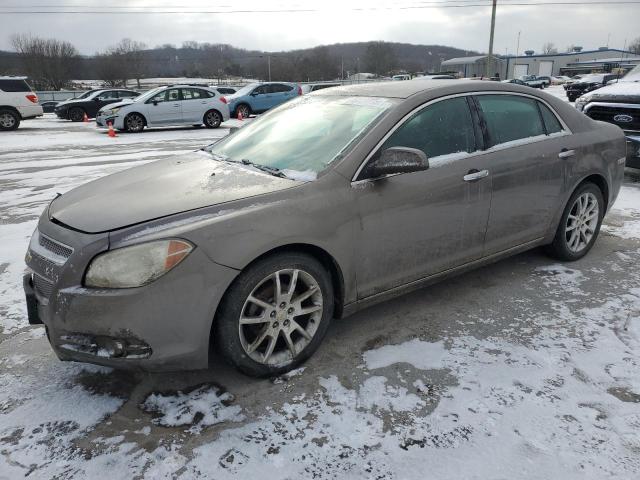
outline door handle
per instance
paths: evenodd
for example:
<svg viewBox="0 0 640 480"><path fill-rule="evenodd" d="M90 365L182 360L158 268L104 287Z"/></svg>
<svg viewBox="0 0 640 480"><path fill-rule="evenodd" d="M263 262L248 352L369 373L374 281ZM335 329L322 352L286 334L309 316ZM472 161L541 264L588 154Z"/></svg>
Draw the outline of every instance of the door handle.
<svg viewBox="0 0 640 480"><path fill-rule="evenodd" d="M563 159L568 158L575 155L575 151L576 150L563 148L559 154L558 155L559 158Z"/></svg>
<svg viewBox="0 0 640 480"><path fill-rule="evenodd" d="M463 178L463 180L467 182L474 182L486 177L489 175L489 171L485 169L483 170L471 169Z"/></svg>

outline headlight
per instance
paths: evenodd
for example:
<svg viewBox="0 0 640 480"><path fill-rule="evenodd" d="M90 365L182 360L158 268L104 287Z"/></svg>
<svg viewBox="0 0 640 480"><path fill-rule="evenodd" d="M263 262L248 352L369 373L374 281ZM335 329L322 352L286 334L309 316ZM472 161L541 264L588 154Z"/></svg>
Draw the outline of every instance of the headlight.
<svg viewBox="0 0 640 480"><path fill-rule="evenodd" d="M152 282L168 272L186 258L193 249L193 245L187 241L174 239L151 242L117 249L100 254L91 261L85 276L85 286L103 288L127 288L143 286Z"/></svg>
<svg viewBox="0 0 640 480"><path fill-rule="evenodd" d="M583 97L579 97L575 102L575 107L580 111L582 111L583 110L585 105L588 103L587 99Z"/></svg>
<svg viewBox="0 0 640 480"><path fill-rule="evenodd" d="M101 112L104 115L113 115L117 113L120 109L121 108L115 108L111 109L107 109Z"/></svg>

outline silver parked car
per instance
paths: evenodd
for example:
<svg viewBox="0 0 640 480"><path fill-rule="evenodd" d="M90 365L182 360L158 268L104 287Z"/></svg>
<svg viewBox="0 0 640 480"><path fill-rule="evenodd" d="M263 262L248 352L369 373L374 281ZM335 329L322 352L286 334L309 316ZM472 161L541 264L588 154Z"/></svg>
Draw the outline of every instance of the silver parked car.
<svg viewBox="0 0 640 480"><path fill-rule="evenodd" d="M617 126L593 121L560 100L527 87L496 82L445 80L436 82L395 82L337 87L293 99L201 151L169 158L105 177L57 197L45 210L33 235L26 258L29 270L24 279L30 323L44 323L53 349L61 359L91 362L121 368L168 370L207 368L213 348L242 371L255 376L285 372L307 359L320 344L331 320L445 277L543 245L557 258L570 261L583 257L594 244L604 215L616 199L624 175L625 135Z"/></svg>

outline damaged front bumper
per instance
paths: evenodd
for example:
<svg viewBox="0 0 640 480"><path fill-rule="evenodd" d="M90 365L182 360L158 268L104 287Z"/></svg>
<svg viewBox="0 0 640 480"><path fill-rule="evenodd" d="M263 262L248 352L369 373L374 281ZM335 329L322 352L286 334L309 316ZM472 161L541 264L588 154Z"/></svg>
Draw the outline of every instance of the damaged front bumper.
<svg viewBox="0 0 640 480"><path fill-rule="evenodd" d="M213 263L201 249L196 248L184 261L170 272L148 285L134 288L110 289L87 288L82 285L86 267L94 256L108 248L108 234L89 235L67 229L51 222L43 214L26 257L28 270L23 279L30 324L45 324L48 340L59 359L92 363L123 369L134 369L150 371L170 371L208 368L211 327L217 306L225 290L237 274L236 270Z"/></svg>

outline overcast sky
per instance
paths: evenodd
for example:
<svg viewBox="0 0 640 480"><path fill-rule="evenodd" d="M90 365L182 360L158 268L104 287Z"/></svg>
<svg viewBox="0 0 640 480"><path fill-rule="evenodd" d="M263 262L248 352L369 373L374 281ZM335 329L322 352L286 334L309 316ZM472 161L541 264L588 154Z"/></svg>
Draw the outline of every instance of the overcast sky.
<svg viewBox="0 0 640 480"><path fill-rule="evenodd" d="M339 42L382 40L424 44L442 44L470 50L487 51L491 10L488 0L356 0L324 0L320 1L284 0L263 1L219 0L153 0L0 0L0 49L10 50L10 34L25 33L68 40L74 44L82 54L92 54L126 37L145 42L150 47L168 43L179 45L186 40L215 43L226 43L243 48L275 51L308 47ZM495 53L515 53L518 34L521 30L520 53L527 49L540 50L545 42L553 42L562 52L570 43L592 49L606 45L610 33L609 46L622 49L624 43L640 36L640 4L507 6L511 3L547 2L555 0L499 0L496 26ZM254 10L320 9L313 12L244 13L237 10ZM106 14L55 14L50 11L88 11L110 12ZM463 8L450 8L460 4L488 5ZM184 13L196 10L215 11L219 13ZM16 12L49 11L49 13L9 13Z"/></svg>

